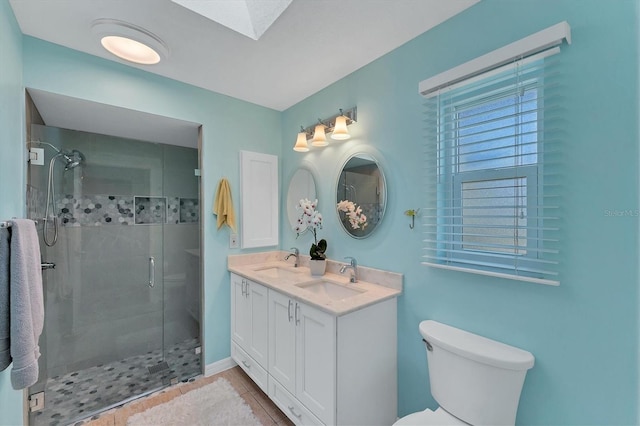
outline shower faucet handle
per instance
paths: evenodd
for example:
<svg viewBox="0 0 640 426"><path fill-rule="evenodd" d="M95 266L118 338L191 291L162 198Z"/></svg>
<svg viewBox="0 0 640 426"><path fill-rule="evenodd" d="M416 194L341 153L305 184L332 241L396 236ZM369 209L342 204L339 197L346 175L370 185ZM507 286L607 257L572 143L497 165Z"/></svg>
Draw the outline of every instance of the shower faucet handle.
<svg viewBox="0 0 640 426"><path fill-rule="evenodd" d="M44 270L55 269L56 265L55 263L51 262L43 262L45 261L41 262L41 270Z"/></svg>

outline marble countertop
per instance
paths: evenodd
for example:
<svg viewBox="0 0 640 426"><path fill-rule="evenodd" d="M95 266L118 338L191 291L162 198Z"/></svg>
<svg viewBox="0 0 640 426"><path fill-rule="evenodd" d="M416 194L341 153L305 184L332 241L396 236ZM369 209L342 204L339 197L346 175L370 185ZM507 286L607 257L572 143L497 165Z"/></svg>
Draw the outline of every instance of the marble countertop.
<svg viewBox="0 0 640 426"><path fill-rule="evenodd" d="M349 273L343 275L337 273L342 263L328 260L327 271L324 276L312 276L308 267L308 257L301 256L299 267L295 268L292 259L286 263L283 259L289 252L276 251L272 252L244 255L232 255L228 257L228 270L246 278L337 316L341 316L387 299L399 296L402 292L402 274L385 271L359 266L359 275L367 281L359 279L357 283L349 283ZM342 299L332 299L304 288L305 284L322 280L330 282L359 292Z"/></svg>

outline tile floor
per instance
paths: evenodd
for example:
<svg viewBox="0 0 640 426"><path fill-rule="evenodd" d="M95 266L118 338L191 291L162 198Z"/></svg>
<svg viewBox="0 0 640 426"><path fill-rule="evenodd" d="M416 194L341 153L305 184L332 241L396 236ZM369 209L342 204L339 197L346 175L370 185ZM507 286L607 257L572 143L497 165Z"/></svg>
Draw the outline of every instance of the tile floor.
<svg viewBox="0 0 640 426"><path fill-rule="evenodd" d="M161 350L159 350L63 375L48 379L45 388L45 406L43 410L30 415L30 426L54 426L68 424L74 424L77 420L136 396L162 388L169 384L172 379L184 381L201 373L200 356L195 354L195 348L199 346L198 339L190 339L167 348L164 358ZM161 363L164 359L170 368L151 374L148 367Z"/></svg>
<svg viewBox="0 0 640 426"><path fill-rule="evenodd" d="M88 420L76 423L77 425L92 426L125 426L129 417L133 415L170 400L180 395L211 383L220 377L226 378L250 407L255 415L264 426L289 426L293 424L240 368L236 366L221 373L208 377L199 376L192 379L187 383L180 383L153 394L105 412Z"/></svg>

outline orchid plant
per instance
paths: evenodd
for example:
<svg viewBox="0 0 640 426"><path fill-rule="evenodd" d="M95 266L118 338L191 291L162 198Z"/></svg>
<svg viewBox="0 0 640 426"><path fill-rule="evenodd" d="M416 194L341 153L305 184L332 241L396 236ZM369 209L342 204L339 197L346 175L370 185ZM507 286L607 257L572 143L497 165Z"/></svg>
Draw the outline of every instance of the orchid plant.
<svg viewBox="0 0 640 426"><path fill-rule="evenodd" d="M367 225L367 217L362 213L362 209L353 202L348 200L342 200L337 205L337 209L340 211L345 212L345 217L348 219L352 229L364 229Z"/></svg>
<svg viewBox="0 0 640 426"><path fill-rule="evenodd" d="M295 230L297 234L297 237L308 229L310 229L314 238L314 242L311 246L310 253L311 260L326 260L326 256L325 252L327 248L327 243L325 239L317 240L317 230L322 228L322 214L318 211L316 209L318 203L317 199L312 202L307 199L301 199L298 204L297 209L302 211Z"/></svg>

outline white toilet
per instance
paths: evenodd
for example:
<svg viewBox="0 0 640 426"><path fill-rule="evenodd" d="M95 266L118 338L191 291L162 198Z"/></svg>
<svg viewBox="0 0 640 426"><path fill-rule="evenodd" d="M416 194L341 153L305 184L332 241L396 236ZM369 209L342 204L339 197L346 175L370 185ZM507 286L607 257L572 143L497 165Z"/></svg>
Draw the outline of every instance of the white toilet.
<svg viewBox="0 0 640 426"><path fill-rule="evenodd" d="M434 321L428 320L420 323L419 328L426 344L431 393L440 406L436 411L427 410L406 416L395 422L394 426L441 425L514 425L521 392L527 370L534 366L534 356L529 352Z"/></svg>

